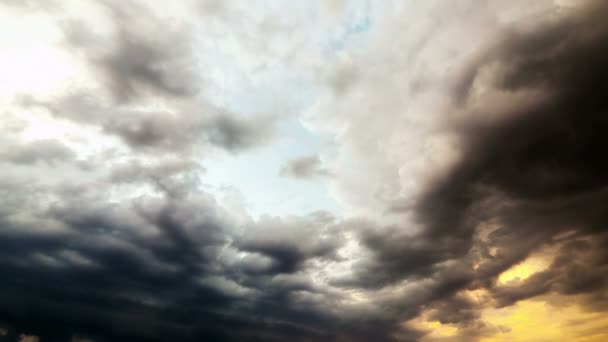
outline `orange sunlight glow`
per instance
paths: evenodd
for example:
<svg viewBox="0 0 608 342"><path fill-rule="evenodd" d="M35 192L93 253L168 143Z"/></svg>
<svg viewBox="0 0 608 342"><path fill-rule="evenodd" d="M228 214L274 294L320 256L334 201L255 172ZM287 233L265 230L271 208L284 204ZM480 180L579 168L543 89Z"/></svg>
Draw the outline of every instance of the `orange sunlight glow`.
<svg viewBox="0 0 608 342"><path fill-rule="evenodd" d="M480 338L479 342L549 342L558 341L581 342L603 342L608 341L608 318L602 312L592 312L587 310L580 304L585 298L574 296L567 296L555 294L551 294L520 301L512 306L501 308L488 307L482 310L480 320L487 326L492 328L491 333ZM459 327L452 324L442 324L437 321L428 319L432 310L427 310L416 319L408 321L403 325L428 333L422 338L420 342L451 342L468 341ZM498 278L498 286L514 286L533 275L546 269L551 264L553 249L549 248L535 254L518 264L503 272ZM466 290L459 294L481 305L488 304L487 292L483 290Z"/></svg>

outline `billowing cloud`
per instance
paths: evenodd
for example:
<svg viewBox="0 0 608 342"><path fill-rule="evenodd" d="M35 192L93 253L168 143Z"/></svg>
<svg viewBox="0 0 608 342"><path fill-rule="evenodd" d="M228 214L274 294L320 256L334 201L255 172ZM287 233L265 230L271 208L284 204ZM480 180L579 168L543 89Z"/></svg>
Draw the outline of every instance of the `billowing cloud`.
<svg viewBox="0 0 608 342"><path fill-rule="evenodd" d="M31 2L22 7L11 1L0 4L0 12L16 13L45 23L15 35L40 35L40 50L62 52L52 55L73 71L57 74L62 81L49 89L30 73L19 87L0 86L2 113L0 125L0 265L0 341L286 341L471 341L532 338L510 319L543 311L534 303L565 308L558 322L580 327L569 329L567 338L606 337L608 234L608 177L605 105L608 51L608 6L598 0L575 3L540 1L531 7L527 1L446 4L439 2L358 6L356 1L303 5L318 21L306 36L276 15L284 7L244 10L232 3L196 1L162 7L135 1L70 2L42 8ZM249 168L268 167L269 186L281 187L285 176L321 183L342 207L291 215L252 212L246 202L268 200L261 192L245 199L238 188L230 198L208 174L212 166L238 179L250 177ZM283 97L267 103L267 80L289 80L293 72L297 91L285 86ZM235 27L210 50L211 31ZM9 53L29 51L15 40L0 46ZM227 169L222 160L239 161L240 170ZM316 142L286 148L288 139ZM315 41L328 32L334 34L325 46ZM282 36L284 31L296 32L292 43ZM226 101L226 92L248 96ZM1 57L0 71L10 68ZM314 182L301 182L307 192Z"/></svg>
<svg viewBox="0 0 608 342"><path fill-rule="evenodd" d="M127 101L151 91L172 96L181 97L196 94L199 82L194 76L197 61L189 43L189 29L170 24L144 5L133 2L121 3L114 1L101 1L95 9L105 14L111 23L110 33L107 37L92 32L92 25L80 19L69 20L63 24L67 41L77 52L81 53L97 72L116 100ZM153 30L155 35L149 35Z"/></svg>

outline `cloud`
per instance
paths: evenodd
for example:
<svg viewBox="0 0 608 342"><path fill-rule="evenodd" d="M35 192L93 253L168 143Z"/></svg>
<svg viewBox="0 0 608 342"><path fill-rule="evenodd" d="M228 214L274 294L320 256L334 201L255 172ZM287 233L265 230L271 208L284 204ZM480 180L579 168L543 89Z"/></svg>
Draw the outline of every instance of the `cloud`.
<svg viewBox="0 0 608 342"><path fill-rule="evenodd" d="M327 91L308 113L307 124L333 134L335 156L330 173L317 154L286 161L280 175L302 179L326 177L335 195L353 211L345 215L318 212L307 215L254 217L231 209L206 183L206 158L218 149L243 153L253 147L273 143L275 117L234 113L207 100L200 85L188 23L176 24L144 5L107 1L91 6L101 11L107 32L85 20L61 22L69 40L64 48L83 59L94 79L91 84L47 97L24 96L7 110L0 128L5 149L0 154L0 269L5 278L0 284L0 341L26 333L44 340L221 341L416 341L435 338L426 328L411 324L429 321L455 329L446 339L473 341L509 330L486 321L486 310L500 310L539 296L563 295L589 311L606 313L606 292L608 164L602 157L606 148L606 103L608 28L603 22L608 6L597 0L567 8L544 3L528 10L523 1L510 4L466 2L456 5L416 5L411 22L399 12L368 31L373 39L348 58L329 60L319 73ZM500 282L500 275L540 253L547 266L511 282ZM478 50L470 53L470 35L482 29ZM204 18L209 19L223 9L206 2ZM407 28L409 33L399 40L395 34ZM40 127L55 127L43 135ZM495 23L494 14L507 15Z"/></svg>
<svg viewBox="0 0 608 342"><path fill-rule="evenodd" d="M597 23L596 16L606 11L606 7L598 2L590 2L585 5L556 13L517 28L510 25L494 32L493 39L458 72L454 73L457 87L453 88L440 112L444 117L441 129L429 130L430 139L443 134L458 151L447 159L449 163L425 162L428 174L420 185L403 195L377 199L383 206L404 203L387 225L374 225L358 233L363 246L371 251L370 258L355 262L355 275L335 283L347 287L362 287L377 290L404 283L413 288L426 287L416 302L409 294L398 297L397 303L407 308L396 315L406 321L436 307L429 319L460 326L460 339L473 340L482 334L480 312L485 305L507 306L545 293L578 294L602 298L606 279L594 272L602 270L600 246L604 240L605 165L600 152L606 148L603 137L605 104L601 96L605 75L598 69L605 54L605 26ZM372 122L362 121L371 127L358 126L356 122L341 128L344 145L352 148L357 154L351 152L357 162L387 166L366 173L390 184L391 174L387 172L399 159L389 154L388 163L383 157L387 154L375 147L395 148L389 139L378 138L375 125L390 133L394 130ZM498 275L521 262L543 246L561 246L548 270L542 271L517 284L505 287L495 283ZM363 107L378 100L395 101L390 94L373 94L370 99L352 89L348 94L338 92L339 99L354 101L356 106ZM480 305L461 296L467 290L489 290L490 297ZM396 195L407 184L404 178L398 178L399 184L392 187ZM341 174L354 164L344 164L335 171ZM355 115L363 115L370 112L355 109ZM357 198L344 197L358 206ZM365 78L355 86L365 88ZM424 96L416 93L412 103ZM408 155L407 145L403 154Z"/></svg>
<svg viewBox="0 0 608 342"><path fill-rule="evenodd" d="M107 103L87 93L69 95L50 101L42 101L27 97L22 98L20 102L24 108L31 109L40 108L48 111L58 119L67 119L79 124L91 127L101 127L105 133L115 136L131 148L139 152L152 153L170 153L177 150L193 152L207 146L213 146L233 152L238 152L259 146L271 140L276 119L271 117L251 118L243 117L237 114L224 111L207 103L191 100L168 103L173 107L165 110L151 110L135 109L129 106L118 106Z"/></svg>
<svg viewBox="0 0 608 342"><path fill-rule="evenodd" d="M3 320L35 330L43 338L67 338L76 331L106 338L161 339L165 336L176 336L186 339L210 338L217 339L237 339L240 333L261 334L254 316L270 320L277 329L300 330L288 322L298 322L300 313L282 307L291 288L304 288L296 282L272 280L275 274L293 272L304 258L325 255L323 245L311 238L309 247L288 244L288 238L276 240L287 254L275 253L261 244L237 248L238 254L254 250L270 257L278 265L260 273L242 267L243 263L226 263L222 261L224 250L231 248L230 240L236 238L226 219L227 215L202 193L171 193L162 197L146 196L111 204L101 190L93 193L99 199L75 197L71 193L53 189L58 202L37 212L23 209L12 212L2 220L3 233L1 263L3 271L11 274L11 280L3 283L0 297ZM205 326L202 322L217 322L214 327L193 329L194 325ZM242 325L245 330L232 332L224 326ZM42 204L46 192L29 199ZM35 310L19 311L24 304L36 306ZM282 257L293 252L300 261ZM253 293L264 293L262 302L257 300ZM107 183L99 188L109 190L116 185ZM184 320L183 316L187 311L195 316ZM34 280L41 277L46 280L43 284ZM241 307L237 312L230 306ZM44 317L44 321L37 321L37 317ZM309 287L305 287L307 291L316 291Z"/></svg>
<svg viewBox="0 0 608 342"><path fill-rule="evenodd" d="M326 169L322 167L320 158L316 155L309 156L305 156L298 158L290 160L283 167L280 172L281 175L291 177L298 179L310 179L320 177L324 177L329 175L329 173Z"/></svg>
<svg viewBox="0 0 608 342"><path fill-rule="evenodd" d="M8 146L2 156L2 160L18 164L30 164L42 161L51 165L60 161L70 160L75 157L74 153L65 145L55 140L39 140L21 144L14 146Z"/></svg>
<svg viewBox="0 0 608 342"><path fill-rule="evenodd" d="M171 25L142 4L135 2L123 4L113 1L100 2L97 10L107 16L111 22L114 34L109 37L101 36L91 31L91 26L77 19L65 22L64 26L68 43L82 54L85 58L99 73L114 98L120 102L130 101L149 92L180 97L196 95L199 82L194 76L197 63L194 53L190 51L189 32L185 23L181 26ZM156 29L162 26L162 30ZM149 34L155 32L154 36Z"/></svg>
<svg viewBox="0 0 608 342"><path fill-rule="evenodd" d="M342 242L341 233L331 231L331 225L327 224L328 217L322 215L300 218L296 217L285 219L266 217L261 218L254 226L250 227L236 243L240 249L261 254L271 258L274 262L271 272L279 273L293 273L302 268L305 261L314 258L332 258Z"/></svg>
<svg viewBox="0 0 608 342"><path fill-rule="evenodd" d="M229 116L216 116L210 123L207 128L209 131L209 141L215 145L232 151L236 151L261 144L268 141L272 138L272 128L274 119L270 117L246 119L239 119Z"/></svg>
<svg viewBox="0 0 608 342"><path fill-rule="evenodd" d="M389 255L405 270L416 271L409 263L412 259L431 268L453 259L465 264L476 252L481 253L470 266L477 264L470 280L453 289L452 294L469 287L489 289L498 306L511 305L517 301L552 292L601 296L605 286L605 277L596 274L603 271L601 245L606 238L602 227L606 225L605 209L606 165L600 155L607 145L602 135L606 125L602 115L606 106L600 94L606 77L598 68L607 51L605 44L606 26L597 23L597 15L608 10L604 4L592 2L575 14L563 15L523 32L514 29L507 32L498 45L478 59L468 72L469 89L455 93L463 107L456 109L470 113L463 124L456 124L462 135L464 150L458 163L430 186L415 206L417 218L427 228L401 245L403 249L395 255L390 254L393 237L372 245L379 250L380 266ZM541 246L561 246L548 270L537 273L519 284L504 287L495 283L498 275L526 258ZM442 303L440 321L452 323L465 322L476 318L470 307L463 318L460 309L454 310L444 307L458 296ZM527 105L515 103L511 106L496 99L517 92L541 94L538 101ZM409 253L423 247L407 248L408 243L418 246L432 245L425 253L411 257ZM476 238L485 232L488 236L484 239ZM568 236L562 240L556 240L560 236Z"/></svg>

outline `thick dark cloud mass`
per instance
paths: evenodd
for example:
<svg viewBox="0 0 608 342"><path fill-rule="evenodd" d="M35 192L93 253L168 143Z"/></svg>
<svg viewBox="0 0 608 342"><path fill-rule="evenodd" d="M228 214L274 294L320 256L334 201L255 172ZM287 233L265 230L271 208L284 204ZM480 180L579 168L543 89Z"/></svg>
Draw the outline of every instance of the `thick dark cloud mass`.
<svg viewBox="0 0 608 342"><path fill-rule="evenodd" d="M225 264L221 251L230 248L228 227L219 208L203 195L169 191L164 199L144 198L112 205L103 199L81 198L74 191L55 189L54 193L62 199L39 213L33 208L15 209L2 217L2 271L9 276L1 283L2 319L12 325L30 329L47 340L67 340L71 334L80 333L100 338L152 341L178 338L184 340L273 340L273 335L292 334L314 338L323 324L317 314L287 308L288 292L296 289L312 291L304 278L301 282L281 281L276 275L298 272L306 258L321 257L331 250L331 245L318 245L312 239L310 247L291 246L286 243L276 247L244 238L242 250L258 253L235 264ZM40 196L22 194L29 197L29 202L41 201ZM264 267L262 255L268 257L268 268ZM255 263L260 258L263 266L256 268ZM57 231L43 232L50 227L57 227ZM112 184L99 184L103 188ZM101 189L94 194L100 196Z"/></svg>
<svg viewBox="0 0 608 342"><path fill-rule="evenodd" d="M413 235L401 234L397 228L387 233L366 232L362 239L375 253L374 262L361 271L363 284L378 286L404 278L429 277L439 280L440 285L427 300L435 306L437 319L443 323L472 324L479 316L476 305L462 300L455 294L461 289L488 288L497 307L511 305L516 301L548 293L587 294L594 309L605 308L607 254L606 249L608 165L603 155L608 146L606 138L608 105L605 100L608 75L602 66L608 59L608 27L600 18L608 13L606 3L595 1L576 14L558 18L548 23L538 23L531 31L525 29L506 32L490 50L483 54L465 74L455 95L459 110L475 114L458 124L464 147L461 160L445 174L438 178L416 204L416 216L423 228L421 232ZM549 267L516 285L502 286L496 280L499 274L525 259L533 252L549 246L558 246L558 252ZM510 103L485 103L494 99L495 92L511 93L518 92L534 94L538 97L532 104ZM442 278L454 267L462 267L458 278ZM482 90L474 89L482 82L487 82Z"/></svg>
<svg viewBox="0 0 608 342"><path fill-rule="evenodd" d="M602 240L607 223L605 203L608 163L601 156L608 144L603 133L608 127L606 116L608 107L604 100L608 75L600 66L608 57L608 26L598 21L600 13L605 14L608 6L600 2L595 2L580 13L544 27L536 32L523 34L516 32L507 35L506 41L496 54L480 61L477 72L494 63L499 64L501 70L495 79L494 87L503 91L542 91L545 98L532 105L510 111L505 118L494 122L481 119L481 123L469 123L465 131L468 142L462 162L432 193L450 188L447 198L458 196L463 206L486 201L487 216L500 226L488 235L489 246L498 244L500 254L504 253L502 244L509 244L509 253L525 255L539 244L551 244L562 233L571 232L563 248L570 244L585 244L585 240L592 239L594 244ZM486 277L496 271L488 267ZM442 203L436 199L429 203Z"/></svg>
<svg viewBox="0 0 608 342"><path fill-rule="evenodd" d="M8 125L1 126L0 177L0 341L14 341L21 332L40 336L43 341L68 341L75 336L105 341L418 341L426 333L402 325L428 311L431 320L458 326L461 341L473 341L502 329L482 322L482 309L510 306L518 301L545 294L580 295L587 310L608 311L608 160L604 155L608 147L608 21L608 4L595 0L532 24L506 28L464 67L456 71L458 83L445 116L450 132L458 136L461 150L457 162L438 172L410 207L386 211L404 219L393 224L376 224L373 220L341 219L325 212L296 216L239 219L202 187L205 167L196 157L215 148L236 152L264 143L272 136L273 118L251 118L230 113L197 98L199 80L192 78L193 55L182 29L165 29L147 10L105 1L101 5L117 28L111 42L88 31L86 21L65 24L70 47L100 76L103 94L84 92L50 99L22 98L20 109L48 113L49 117L87 129L112 147L79 155L76 146L57 140L24 141ZM501 284L499 275L533 254L552 249L550 266L517 283ZM317 155L289 161L281 173L298 179L329 175ZM464 290L486 290L488 300L480 304L463 295ZM168 108L150 108L150 99L162 101ZM515 93L528 101L504 101Z"/></svg>

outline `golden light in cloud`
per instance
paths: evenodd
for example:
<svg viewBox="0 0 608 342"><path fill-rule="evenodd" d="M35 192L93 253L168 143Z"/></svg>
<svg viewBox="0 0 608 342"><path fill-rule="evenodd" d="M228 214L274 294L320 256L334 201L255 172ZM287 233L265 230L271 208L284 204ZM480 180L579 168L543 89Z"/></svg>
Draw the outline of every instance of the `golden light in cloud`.
<svg viewBox="0 0 608 342"><path fill-rule="evenodd" d="M431 315L438 309L426 309L419 316L414 319L404 322L403 327L413 329L427 333L420 340L420 342L453 342L460 341L462 332L458 326L454 324L443 324L436 320L431 319ZM469 300L477 304L480 304L488 300L488 295L487 290L479 289L477 290L467 290L459 292L458 296L464 299Z"/></svg>
<svg viewBox="0 0 608 342"><path fill-rule="evenodd" d="M447 338L452 338L458 334L458 327L452 324L441 324L441 322L434 320L430 320L429 317L432 311L428 310L421 315L411 320L404 323L405 328L412 328L421 331L428 332L421 340L421 342L425 342L440 341Z"/></svg>
<svg viewBox="0 0 608 342"><path fill-rule="evenodd" d="M441 341L442 339L449 338L453 337L457 335L459 331L455 325L449 324L443 324L438 321L428 321L428 311L425 314L407 322L405 324L406 327L413 328L420 331L424 331L429 332L421 340L421 342Z"/></svg>
<svg viewBox="0 0 608 342"><path fill-rule="evenodd" d="M430 335L429 333L429 337L433 338L434 337L450 337L456 335L458 332L458 328L450 324L441 324L441 323L437 321L427 322L427 327L432 329L432 331Z"/></svg>
<svg viewBox="0 0 608 342"><path fill-rule="evenodd" d="M490 325L507 327L507 329L492 336L481 339L481 342L514 342L518 341L535 342L565 341L578 342L603 342L608 341L608 317L603 313L589 312L574 302L558 306L550 303L561 303L575 300L569 297L554 295L549 297L521 301L512 306L498 309L490 309L483 311L482 320Z"/></svg>
<svg viewBox="0 0 608 342"><path fill-rule="evenodd" d="M488 308L481 311L481 320L485 326L490 327L492 332L489 336L481 337L479 342L549 342L558 341L581 342L603 342L608 341L608 317L603 313L586 311L578 302L582 298L557 295L552 295L521 301L514 305L503 308ZM421 338L420 342L468 341L460 333L464 333L458 326L451 324L442 324L437 321L427 320L431 311L426 311L416 319L408 321L403 325L428 333ZM469 290L464 292L468 295L472 295Z"/></svg>
<svg viewBox="0 0 608 342"><path fill-rule="evenodd" d="M542 255L535 255L530 257L524 261L512 267L500 274L498 280L499 284L503 285L507 285L520 282L528 278L534 274L544 270L549 266L550 262L549 257Z"/></svg>
<svg viewBox="0 0 608 342"><path fill-rule="evenodd" d="M544 342L561 341L584 342L603 342L608 341L608 317L600 312L591 312L585 309L581 304L585 298L580 296L569 296L553 294L520 301L513 305L502 308L494 308L488 291L482 289L461 291L458 295L475 303L481 308L480 321L490 330L479 339L480 342ZM544 248L530 256L525 260L500 274L497 286L517 286L529 277L548 269L560 244ZM409 321L403 325L428 333L421 338L420 342L439 342L468 341L467 332L453 324L444 324L430 319L433 309L424 311L417 319Z"/></svg>

